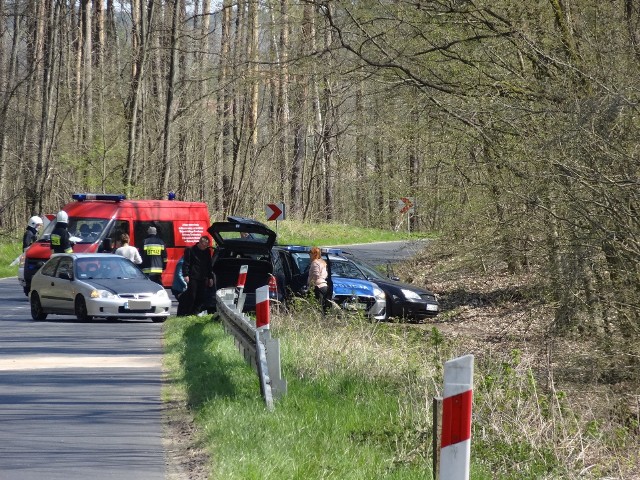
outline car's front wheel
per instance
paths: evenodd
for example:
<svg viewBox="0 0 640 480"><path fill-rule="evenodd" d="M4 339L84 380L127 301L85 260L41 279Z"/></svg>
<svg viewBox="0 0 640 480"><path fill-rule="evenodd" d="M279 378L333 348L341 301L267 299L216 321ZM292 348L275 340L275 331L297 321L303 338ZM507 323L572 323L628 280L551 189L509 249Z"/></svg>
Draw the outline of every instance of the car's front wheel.
<svg viewBox="0 0 640 480"><path fill-rule="evenodd" d="M164 316L162 317L152 317L152 322L155 323L162 323L166 321L168 317Z"/></svg>
<svg viewBox="0 0 640 480"><path fill-rule="evenodd" d="M82 295L78 295L75 300L75 314L78 320L84 322L92 320L92 316L89 315L88 312L85 299Z"/></svg>
<svg viewBox="0 0 640 480"><path fill-rule="evenodd" d="M46 320L48 314L44 312L39 296L37 292L33 292L30 298L31 315L33 320L37 321L41 321Z"/></svg>

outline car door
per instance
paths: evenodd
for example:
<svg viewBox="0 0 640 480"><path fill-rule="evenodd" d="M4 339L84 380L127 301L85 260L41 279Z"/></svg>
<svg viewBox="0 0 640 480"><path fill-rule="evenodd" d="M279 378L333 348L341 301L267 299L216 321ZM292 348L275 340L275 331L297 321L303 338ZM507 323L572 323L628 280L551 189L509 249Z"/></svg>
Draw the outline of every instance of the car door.
<svg viewBox="0 0 640 480"><path fill-rule="evenodd" d="M53 290L55 283L55 275L56 269L61 259L54 257L45 264L34 278L35 280L32 285L32 288L36 290L40 299L41 304L46 310L53 308L55 301Z"/></svg>
<svg viewBox="0 0 640 480"><path fill-rule="evenodd" d="M57 268L51 291L55 309L60 312L69 313L74 314L74 295L73 280L74 276L73 271L73 259L70 257L63 257L60 261Z"/></svg>

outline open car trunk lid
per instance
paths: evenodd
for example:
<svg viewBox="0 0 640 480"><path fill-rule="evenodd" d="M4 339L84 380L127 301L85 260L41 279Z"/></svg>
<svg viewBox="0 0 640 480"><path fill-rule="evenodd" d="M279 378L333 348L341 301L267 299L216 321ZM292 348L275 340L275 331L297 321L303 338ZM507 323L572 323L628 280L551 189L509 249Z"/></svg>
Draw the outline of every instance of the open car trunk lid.
<svg viewBox="0 0 640 480"><path fill-rule="evenodd" d="M215 222L208 228L208 232L212 235L217 247L236 252L262 254L270 252L276 241L276 233L265 225L255 220L242 217L234 217L230 216L226 222Z"/></svg>

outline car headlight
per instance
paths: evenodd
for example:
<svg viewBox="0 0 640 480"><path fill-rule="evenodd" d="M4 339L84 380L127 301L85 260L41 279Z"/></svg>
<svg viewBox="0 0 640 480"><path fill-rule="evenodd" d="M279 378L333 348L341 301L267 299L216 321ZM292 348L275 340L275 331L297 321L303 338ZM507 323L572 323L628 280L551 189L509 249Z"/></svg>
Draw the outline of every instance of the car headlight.
<svg viewBox="0 0 640 480"><path fill-rule="evenodd" d="M401 291L407 301L420 301L421 299L420 295L414 291L406 289L401 289Z"/></svg>
<svg viewBox="0 0 640 480"><path fill-rule="evenodd" d="M110 299L113 298L117 298L117 296L111 292L106 290L103 290L93 289L90 294L91 299L92 298L106 298Z"/></svg>
<svg viewBox="0 0 640 480"><path fill-rule="evenodd" d="M157 292L156 293L155 295L161 298L168 298L168 295L165 289L162 289Z"/></svg>
<svg viewBox="0 0 640 480"><path fill-rule="evenodd" d="M378 287L376 287L373 289L374 297L378 300L385 300L386 295L385 294L383 290Z"/></svg>

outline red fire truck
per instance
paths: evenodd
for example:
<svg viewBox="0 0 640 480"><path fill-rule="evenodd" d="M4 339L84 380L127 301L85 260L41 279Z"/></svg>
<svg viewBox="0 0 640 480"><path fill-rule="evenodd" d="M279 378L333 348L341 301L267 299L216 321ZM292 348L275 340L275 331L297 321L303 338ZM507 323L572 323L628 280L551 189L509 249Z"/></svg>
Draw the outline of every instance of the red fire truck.
<svg viewBox="0 0 640 480"><path fill-rule="evenodd" d="M74 252L109 252L114 249L116 241L123 232L129 234L131 243L141 251L148 227L152 226L156 227L158 236L165 242L168 259L167 266L162 276L162 282L165 287L171 287L175 266L182 255L185 247L193 246L207 230L211 224L207 204L200 202L190 202L170 200L128 200L124 194L100 194L78 193L73 195L73 201L62 208L69 215L68 230L76 243L73 247ZM30 289L31 278L51 255L50 242L50 233L55 227L55 219L45 227L40 239L29 247L24 254L24 278L20 280L27 295Z"/></svg>

